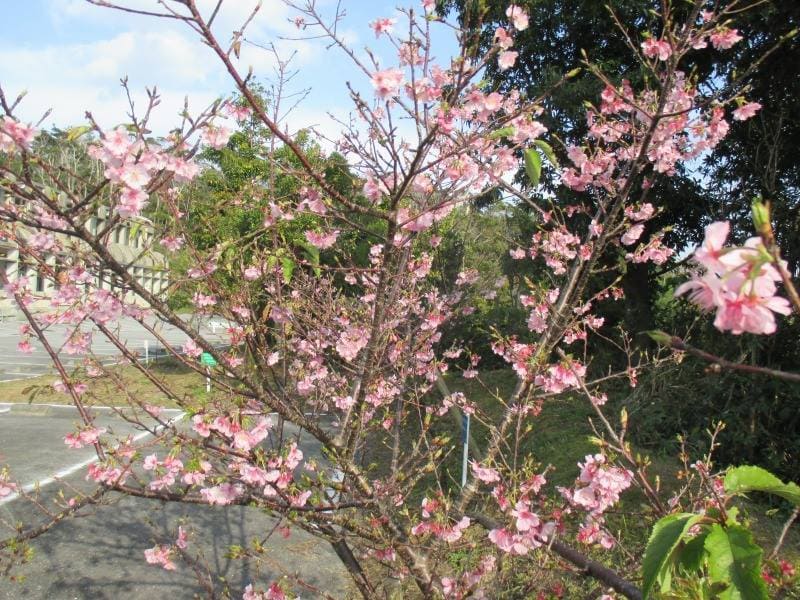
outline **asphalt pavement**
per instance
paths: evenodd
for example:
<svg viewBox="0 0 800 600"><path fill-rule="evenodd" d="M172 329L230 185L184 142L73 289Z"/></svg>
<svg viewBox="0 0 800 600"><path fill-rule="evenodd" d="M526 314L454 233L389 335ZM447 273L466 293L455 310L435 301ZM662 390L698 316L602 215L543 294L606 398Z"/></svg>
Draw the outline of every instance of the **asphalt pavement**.
<svg viewBox="0 0 800 600"><path fill-rule="evenodd" d="M143 552L157 543L173 543L178 524L183 524L190 533L188 553L212 573L218 594L227 588L234 598L240 598L243 588L254 580L264 586L282 576L297 573L309 583L339 598L348 598L349 582L341 564L327 543L294 528L287 539L275 530L276 519L250 507L218 507L172 503L111 494L100 505L81 510L80 514L58 524L32 542L33 556L29 562L14 569L13 574L22 578L15 581L0 577L0 600L118 600L187 599L208 597L208 591L199 583L191 566L176 560L177 570L169 571L146 563ZM75 494L70 489L92 489L85 480L86 466L94 458L90 449L71 450L64 445L63 437L78 419L74 408L43 405L0 405L0 468L7 464L16 479L30 489L38 482L41 501L47 507L62 488L68 497ZM0 503L0 519L6 523L44 521L40 510L23 498L8 497ZM148 436L109 411L95 409L97 424L121 435ZM230 546L247 546L252 540L268 538L265 553L259 563L231 558ZM318 456L318 448L312 441L301 438L301 447L307 456ZM318 597L315 593L300 589L299 594L303 599ZM0 539L7 537L8 530L0 530ZM179 410L168 415L179 420Z"/></svg>

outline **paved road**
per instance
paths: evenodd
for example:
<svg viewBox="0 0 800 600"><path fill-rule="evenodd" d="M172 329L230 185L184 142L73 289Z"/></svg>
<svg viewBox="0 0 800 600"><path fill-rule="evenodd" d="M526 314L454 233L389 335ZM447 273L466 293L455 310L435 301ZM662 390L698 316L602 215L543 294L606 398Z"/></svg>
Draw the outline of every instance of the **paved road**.
<svg viewBox="0 0 800 600"><path fill-rule="evenodd" d="M19 340L19 327L24 321L13 318L6 318L0 322L0 382L26 378L51 373L52 369L50 359L39 343L33 342L35 350L32 354L22 354L17 351L17 344ZM159 352L160 344L155 337L137 322L130 318L122 318L114 329L119 337L128 347L144 356L146 344L152 356ZM106 364L111 364L117 361L119 352L115 346L97 331L94 335L91 350ZM201 323L200 330L206 339L213 343L223 343L226 324L220 318L205 318ZM181 346L187 338L183 332L174 327L151 318L148 323L155 326L157 333L172 345ZM47 337L54 347L60 348L65 340L65 334L73 328L62 325L54 325L48 328ZM82 362L82 357L70 356L61 351L60 356L67 368L75 367ZM190 315L184 315L188 321Z"/></svg>
<svg viewBox="0 0 800 600"><path fill-rule="evenodd" d="M20 584L0 578L0 600L112 600L149 600L165 598L180 600L206 596L190 568L181 562L173 573L145 563L142 552L157 542L171 543L178 524L188 519L191 534L189 550L195 552L217 578L225 578L235 598L241 597L242 588L253 580L266 584L286 573L301 573L311 583L339 598L347 597L349 587L346 575L328 544L298 530L286 540L277 532L269 538L264 563L257 564L229 558L228 550L231 545L247 546L254 538L266 536L275 526L274 519L252 508L185 505L114 495L110 500L54 527L33 542L34 555L32 561L14 571L25 578ZM71 473L41 489L43 500L48 503L64 484L88 490L88 484L84 481L85 463L92 458L89 452L65 449L63 436L77 416L72 407L0 405L0 465L7 464L21 482L46 481L58 472ZM22 498L0 503L0 519L12 522L36 520L36 511ZM110 413L98 411L98 424L122 434L138 434L132 427ZM305 439L300 445L308 456L316 455L319 449ZM314 598L315 594L300 591L301 598ZM8 533L0 529L0 539Z"/></svg>

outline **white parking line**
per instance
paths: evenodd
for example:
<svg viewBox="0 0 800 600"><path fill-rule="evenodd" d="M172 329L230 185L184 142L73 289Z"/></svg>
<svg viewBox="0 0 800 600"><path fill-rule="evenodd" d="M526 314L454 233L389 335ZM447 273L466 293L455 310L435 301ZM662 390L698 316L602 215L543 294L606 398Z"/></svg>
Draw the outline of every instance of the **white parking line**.
<svg viewBox="0 0 800 600"><path fill-rule="evenodd" d="M0 402L0 407L6 407L10 408L16 406L45 407L67 409L75 409L75 406L71 404L36 403L18 403ZM93 405L85 407L88 409L109 410L129 409L129 405L113 406L96 406ZM161 412L170 413L182 413L182 409L172 409L164 408Z"/></svg>
<svg viewBox="0 0 800 600"><path fill-rule="evenodd" d="M21 489L23 493L31 492L35 489L41 489L80 470L97 461L99 458L95 457L88 459L61 470L51 476L39 481L24 485ZM0 500L0 506L10 502L20 497L20 493L13 493L1 499ZM142 432L131 438L134 442L150 435L150 432ZM181 420L185 416L185 412L169 420L167 424L172 424ZM157 431L163 427L159 426L155 430Z"/></svg>

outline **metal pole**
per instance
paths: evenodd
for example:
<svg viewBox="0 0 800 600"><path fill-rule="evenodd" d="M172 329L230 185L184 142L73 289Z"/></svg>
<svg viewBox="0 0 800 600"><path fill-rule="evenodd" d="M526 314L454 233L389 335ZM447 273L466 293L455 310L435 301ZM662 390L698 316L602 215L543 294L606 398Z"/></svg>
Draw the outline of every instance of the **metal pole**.
<svg viewBox="0 0 800 600"><path fill-rule="evenodd" d="M149 340L145 339L144 342L145 365L149 364Z"/></svg>
<svg viewBox="0 0 800 600"><path fill-rule="evenodd" d="M206 391L208 394L211 390L210 370L207 366L206 371L206 375L207 373L206 380Z"/></svg>
<svg viewBox="0 0 800 600"><path fill-rule="evenodd" d="M462 441L463 447L462 470L461 486L464 487L467 481L467 471L469 455L470 421L470 414L464 414L462 418Z"/></svg>

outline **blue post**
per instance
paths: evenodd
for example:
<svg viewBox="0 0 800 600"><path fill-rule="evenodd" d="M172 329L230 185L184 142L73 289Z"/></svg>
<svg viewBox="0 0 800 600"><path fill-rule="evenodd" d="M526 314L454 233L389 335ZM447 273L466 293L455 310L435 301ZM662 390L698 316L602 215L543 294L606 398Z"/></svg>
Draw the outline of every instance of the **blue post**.
<svg viewBox="0 0 800 600"><path fill-rule="evenodd" d="M467 471L469 455L469 443L470 421L470 415L466 413L462 415L462 441L463 447L462 470L461 484L463 488L466 485L467 477Z"/></svg>

